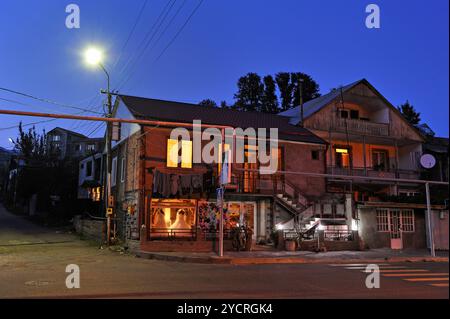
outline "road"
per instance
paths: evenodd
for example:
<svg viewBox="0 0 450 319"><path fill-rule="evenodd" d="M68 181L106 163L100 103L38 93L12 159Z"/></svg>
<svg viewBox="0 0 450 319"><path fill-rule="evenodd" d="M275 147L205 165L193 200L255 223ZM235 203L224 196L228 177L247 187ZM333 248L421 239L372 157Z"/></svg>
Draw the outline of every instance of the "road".
<svg viewBox="0 0 450 319"><path fill-rule="evenodd" d="M0 205L0 298L259 298L449 298L448 277L449 267L448 263L418 263L380 264L380 288L368 289L365 284L367 274L363 272L365 265L291 264L234 266L236 265L211 265L156 261L138 258L98 247L71 234L63 234L44 228L39 227L20 217L11 215ZM80 266L80 289L68 289L65 284L67 275L65 267L71 263Z"/></svg>

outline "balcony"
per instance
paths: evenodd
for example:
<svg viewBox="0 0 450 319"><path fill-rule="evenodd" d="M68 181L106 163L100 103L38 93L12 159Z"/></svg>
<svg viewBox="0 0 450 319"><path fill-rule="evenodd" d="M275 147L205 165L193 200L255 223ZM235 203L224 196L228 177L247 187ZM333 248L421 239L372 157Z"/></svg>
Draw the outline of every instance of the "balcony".
<svg viewBox="0 0 450 319"><path fill-rule="evenodd" d="M335 118L331 124L331 129L335 131L342 132L349 132L362 134L366 135L381 136L389 136L389 124L377 123L354 119L349 119Z"/></svg>
<svg viewBox="0 0 450 319"><path fill-rule="evenodd" d="M420 172L413 170L396 169L382 170L377 170L370 167L365 168L359 167L348 168L336 167L327 167L327 173L337 175L356 176L360 176L380 178L386 178L409 179L413 180L416 179L420 179Z"/></svg>

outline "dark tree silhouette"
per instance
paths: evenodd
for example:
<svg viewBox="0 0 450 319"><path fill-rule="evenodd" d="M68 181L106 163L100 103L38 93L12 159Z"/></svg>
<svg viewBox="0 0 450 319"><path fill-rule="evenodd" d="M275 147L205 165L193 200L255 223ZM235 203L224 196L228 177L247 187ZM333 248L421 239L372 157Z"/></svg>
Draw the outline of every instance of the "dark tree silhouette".
<svg viewBox="0 0 450 319"><path fill-rule="evenodd" d="M286 72L280 72L276 74L275 79L278 86L278 88L280 92L281 106L281 110L284 111L292 107L292 87L290 83L290 74Z"/></svg>
<svg viewBox="0 0 450 319"><path fill-rule="evenodd" d="M403 116L410 124L415 125L419 124L421 120L420 115L420 113L415 110L414 106L410 104L408 100L406 102L402 104L398 107L397 108Z"/></svg>
<svg viewBox="0 0 450 319"><path fill-rule="evenodd" d="M275 81L271 75L266 75L263 80L264 84L264 90L262 98L262 110L263 112L272 113L276 113L279 111L278 104L279 106L278 99L278 98L276 94L276 85Z"/></svg>
<svg viewBox="0 0 450 319"><path fill-rule="evenodd" d="M303 73L299 72L297 73L291 73L292 98L292 103L291 107L298 106L300 104L299 83L299 79L303 79L302 88L302 92L303 102L306 102L320 96L319 90L320 91L319 85L314 81L310 75Z"/></svg>
<svg viewBox="0 0 450 319"><path fill-rule="evenodd" d="M249 111L261 111L262 107L262 99L264 91L264 86L261 81L261 77L255 73L248 73L247 75L240 78L239 79L237 84L238 88L238 92L234 95L235 101L236 99L235 107L240 110Z"/></svg>
<svg viewBox="0 0 450 319"><path fill-rule="evenodd" d="M213 100L211 99L205 99L201 101L197 104L201 106L213 107L217 107L217 103Z"/></svg>

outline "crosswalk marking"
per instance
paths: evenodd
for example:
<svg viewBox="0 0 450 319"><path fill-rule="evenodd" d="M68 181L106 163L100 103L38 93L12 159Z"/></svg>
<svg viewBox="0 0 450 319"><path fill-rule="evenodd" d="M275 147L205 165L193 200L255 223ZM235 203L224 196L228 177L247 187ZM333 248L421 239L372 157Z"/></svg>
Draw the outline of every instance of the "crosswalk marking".
<svg viewBox="0 0 450 319"><path fill-rule="evenodd" d="M370 265L366 263L364 264L330 264L330 266L337 267L349 267L356 266L354 267L361 266L365 266ZM390 265L386 263L378 263L376 264L380 266L383 265L383 266L386 265Z"/></svg>
<svg viewBox="0 0 450 319"><path fill-rule="evenodd" d="M440 278L408 278L402 279L406 281L417 282L436 281L448 281L449 279L449 277L444 277Z"/></svg>
<svg viewBox="0 0 450 319"><path fill-rule="evenodd" d="M428 272L428 270L422 269L380 269L379 272L382 273L396 273L413 272ZM371 273L370 271L368 272L364 270L363 273ZM377 272L379 271L375 271L373 272Z"/></svg>
<svg viewBox="0 0 450 319"><path fill-rule="evenodd" d="M394 274L390 273L391 274L382 274L382 276L387 277L414 277L435 276L448 276L448 273L398 273Z"/></svg>
<svg viewBox="0 0 450 319"><path fill-rule="evenodd" d="M435 284L430 284L431 286L438 287L449 287L449 284L447 283L433 283Z"/></svg>
<svg viewBox="0 0 450 319"><path fill-rule="evenodd" d="M358 270L363 273L369 273L378 272L384 277L398 278L404 281L411 282L416 282L423 283L429 286L436 287L449 287L449 273L443 273L431 272L427 269L412 269L407 267L409 266L393 265L387 263L373 264L378 265L379 269L372 271L366 271L368 265L372 265L365 263L351 263L347 264L329 264L329 266L338 267L345 269L352 270Z"/></svg>
<svg viewBox="0 0 450 319"><path fill-rule="evenodd" d="M368 267L366 266L353 266L351 267L345 267L345 269L354 270L364 270ZM408 267L402 266L379 266L380 269L392 268L393 269L403 269Z"/></svg>

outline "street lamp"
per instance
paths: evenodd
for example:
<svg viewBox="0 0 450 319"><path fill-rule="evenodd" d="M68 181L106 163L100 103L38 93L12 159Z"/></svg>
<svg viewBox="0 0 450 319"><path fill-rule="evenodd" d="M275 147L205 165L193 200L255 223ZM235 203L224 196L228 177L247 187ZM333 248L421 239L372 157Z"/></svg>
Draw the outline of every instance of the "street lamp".
<svg viewBox="0 0 450 319"><path fill-rule="evenodd" d="M111 222L111 216L113 208L113 204L109 199L111 195L111 144L112 136L111 123L107 121L106 142L106 186L104 192L104 201L105 211L107 219L107 243L110 244ZM107 79L107 88L106 92L102 91L102 92L107 94L107 112L106 117L112 117L112 101L110 90L110 78L109 74L103 64L103 52L96 48L91 47L86 50L84 55L86 63L92 66L99 66L103 70L106 75Z"/></svg>

